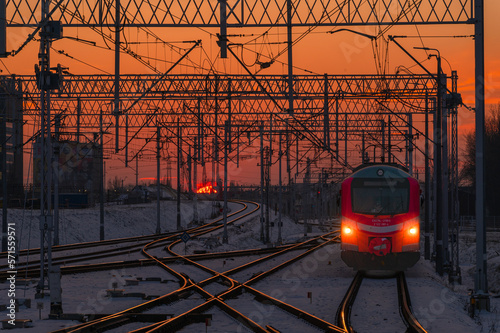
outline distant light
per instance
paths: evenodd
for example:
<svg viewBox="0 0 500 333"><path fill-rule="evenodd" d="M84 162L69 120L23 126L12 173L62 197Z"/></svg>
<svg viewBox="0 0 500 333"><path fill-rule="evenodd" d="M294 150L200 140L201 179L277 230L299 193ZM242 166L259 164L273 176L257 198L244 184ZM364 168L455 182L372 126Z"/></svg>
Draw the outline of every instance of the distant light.
<svg viewBox="0 0 500 333"><path fill-rule="evenodd" d="M352 229L349 227L344 227L343 232L344 230L344 234L350 234L352 233Z"/></svg>
<svg viewBox="0 0 500 333"><path fill-rule="evenodd" d="M197 184L197 188L196 193L200 193L207 194L217 193L217 190L214 188L212 183L210 182L207 183Z"/></svg>
<svg viewBox="0 0 500 333"><path fill-rule="evenodd" d="M409 233L413 235L416 235L418 230L417 229L416 227L413 227L409 229Z"/></svg>

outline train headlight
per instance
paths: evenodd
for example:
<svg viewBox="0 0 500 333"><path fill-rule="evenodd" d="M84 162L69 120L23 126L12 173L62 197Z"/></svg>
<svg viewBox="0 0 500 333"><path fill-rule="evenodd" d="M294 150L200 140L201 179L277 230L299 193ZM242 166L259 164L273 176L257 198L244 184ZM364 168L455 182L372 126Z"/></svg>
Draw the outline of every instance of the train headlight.
<svg viewBox="0 0 500 333"><path fill-rule="evenodd" d="M409 232L410 236L411 234L412 236L417 235L418 231L418 229L415 225L414 227L411 227L408 232Z"/></svg>
<svg viewBox="0 0 500 333"><path fill-rule="evenodd" d="M350 219L345 217L342 217L341 230L341 234L342 248L345 249L343 248L348 245L345 244L350 244L357 245L357 225L356 221Z"/></svg>
<svg viewBox="0 0 500 333"><path fill-rule="evenodd" d="M348 226L344 226L343 231L343 233L347 235L352 234L353 230Z"/></svg>
<svg viewBox="0 0 500 333"><path fill-rule="evenodd" d="M406 221L404 225L403 244L404 247L410 246L415 246L418 248L419 241L420 235L420 220L418 217L413 219Z"/></svg>

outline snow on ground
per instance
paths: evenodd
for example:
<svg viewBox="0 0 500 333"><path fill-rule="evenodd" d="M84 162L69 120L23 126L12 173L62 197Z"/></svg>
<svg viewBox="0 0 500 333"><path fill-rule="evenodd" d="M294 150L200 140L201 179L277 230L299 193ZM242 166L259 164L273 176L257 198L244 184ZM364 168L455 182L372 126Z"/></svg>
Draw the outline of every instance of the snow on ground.
<svg viewBox="0 0 500 333"><path fill-rule="evenodd" d="M422 259L406 273L415 315L428 332L452 332L456 333L481 332L500 332L500 299L494 297L500 291L500 234L488 234L489 283L491 294L491 313L482 312L473 319L468 316L469 290L474 288L475 240L474 233L463 233L460 240L463 285L450 285L447 276L440 277L436 274L432 263ZM336 310L355 273L340 260L340 249L338 244L331 244L281 271L258 283L254 287L292 305L299 307L334 324ZM113 282L118 282L118 287L128 292L142 292L149 295L167 293L178 286L168 274L155 267L137 268L122 271L102 272L63 276L63 309L67 312L85 312L106 313L121 310L142 302L140 298L128 297L121 299L104 297L104 291L111 288ZM156 203L106 207L106 239L152 234L156 227ZM234 226L228 226L229 242L222 245L222 231L188 241L185 253L192 253L196 250L220 251L265 247L260 240L260 220L258 215L246 219ZM65 210L61 212L61 243L99 240L99 208L83 210ZM21 306L17 318L28 318L32 320L34 328L16 330L16 332L46 332L73 325L78 322L47 320L50 307L50 299L34 300L34 283L25 291L19 286L20 297L31 298L32 304L31 309ZM238 304L233 300L234 306L262 325L272 324L276 328L287 332L307 332L301 325L294 326L295 318L290 318L275 308L264 306L251 298ZM9 221L15 220L25 248L29 241L30 247L38 247L38 213L9 210ZM358 301L355 321L374 321L378 332L393 332L390 327L384 327L384 315L377 307L363 306L363 301ZM214 316L208 332L243 332L247 330L216 308L206 311ZM304 226L284 218L282 232L283 243L296 241L304 237ZM162 202L162 231L175 230L176 214L175 202ZM125 280L131 278L160 276L165 282L142 282L137 286L123 286ZM191 203L183 203L183 227L192 220ZM387 295L387 288L376 289L369 291L370 296L383 302ZM206 330L204 324L186 326L181 332L198 332ZM0 283L0 304L5 302L8 287L7 283ZM200 204L202 217L207 217L212 211L211 204ZM276 222L270 233L271 242L277 244L278 230ZM225 266L214 262L208 265L223 271L229 269L233 262ZM184 301L164 309L169 313L175 312ZM42 321L38 319L37 302L41 302L45 305L41 312ZM117 328L112 332L124 332L139 326ZM313 227L310 236L325 232L317 227ZM173 249L179 253L184 254L184 244ZM7 311L0 311L1 320L6 318ZM235 263L246 258L235 258ZM273 212L272 220L276 221L277 217ZM234 205L230 207L233 211L238 208ZM192 299L196 304L200 299Z"/></svg>
<svg viewBox="0 0 500 333"><path fill-rule="evenodd" d="M105 207L104 221L105 239L121 238L154 234L156 230L157 217L156 202L151 203L126 205L111 205ZM100 236L100 211L99 206L86 209L59 209L60 223L60 244L68 244L93 241L98 241ZM16 234L20 242L20 249L31 248L38 248L40 244L40 233L39 222L40 210L33 210L9 209L8 214L8 221L16 223ZM176 201L161 201L160 210L160 224L161 232L176 230L177 218ZM193 204L189 202L181 202L181 225L185 228L193 219ZM212 203L198 201L199 219L208 219L212 211Z"/></svg>

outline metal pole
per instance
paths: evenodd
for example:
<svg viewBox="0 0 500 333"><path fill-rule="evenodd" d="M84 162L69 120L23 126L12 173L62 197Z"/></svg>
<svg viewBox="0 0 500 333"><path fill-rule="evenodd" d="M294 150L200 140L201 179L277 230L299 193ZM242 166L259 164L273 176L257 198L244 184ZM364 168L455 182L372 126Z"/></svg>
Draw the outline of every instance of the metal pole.
<svg viewBox="0 0 500 333"><path fill-rule="evenodd" d="M77 101L77 106L76 129L76 141L79 142L80 140L80 136L81 128L80 130L81 122L81 100L78 96Z"/></svg>
<svg viewBox="0 0 500 333"><path fill-rule="evenodd" d="M293 56L292 25L292 0L287 0L287 41L288 63L288 105L289 103L288 114L292 114L294 110L293 99L294 90L293 83Z"/></svg>
<svg viewBox="0 0 500 333"><path fill-rule="evenodd" d="M381 158L381 162L384 163L385 161L385 125L385 121L383 118L381 121L381 127L382 141L381 154L382 152Z"/></svg>
<svg viewBox="0 0 500 333"><path fill-rule="evenodd" d="M220 37L219 35L220 48L221 52L220 55L223 59L227 58L227 16L226 12L227 0L217 0L219 1L220 9Z"/></svg>
<svg viewBox="0 0 500 333"><path fill-rule="evenodd" d="M279 186L279 190L278 203L279 207L278 218L278 244L280 244L280 246L282 242L281 227L282 229L281 223L282 225L282 143L282 134L280 131L279 136Z"/></svg>
<svg viewBox="0 0 500 333"><path fill-rule="evenodd" d="M177 156L177 230L182 230L181 221L181 167L181 146L182 142L181 138L182 134L182 130L180 126L180 122L178 117L177 122L177 149L178 147Z"/></svg>
<svg viewBox="0 0 500 333"><path fill-rule="evenodd" d="M217 189L220 193L221 186L220 188L220 174L219 151L219 143L218 136L219 138L218 129L218 115L219 107L218 96L219 80L218 76L216 76L215 81L215 107L214 124L215 130L214 134L215 138L215 169L216 167L215 176L215 180Z"/></svg>
<svg viewBox="0 0 500 333"><path fill-rule="evenodd" d="M361 159L363 165L365 162L365 133L363 129L362 134L362 140L361 155Z"/></svg>
<svg viewBox="0 0 500 333"><path fill-rule="evenodd" d="M193 195L192 176L192 147L190 146L188 147L187 162L188 180L187 191L189 194L189 198L192 199Z"/></svg>
<svg viewBox="0 0 500 333"><path fill-rule="evenodd" d="M261 123L259 127L260 133L260 169L261 173L260 186L260 201L261 205L260 212L260 220L261 224L260 233L260 239L265 243L264 234L264 180L264 159L263 138L263 124Z"/></svg>
<svg viewBox="0 0 500 333"><path fill-rule="evenodd" d="M101 107L99 120L100 124L100 143L98 148L100 160L100 240L105 240L104 221L104 163L103 134L104 136L103 129L103 118L102 109Z"/></svg>
<svg viewBox="0 0 500 333"><path fill-rule="evenodd" d="M336 148L336 158L338 161L339 157L339 99L338 96L335 100L335 118L336 136L336 144L335 142Z"/></svg>
<svg viewBox="0 0 500 333"><path fill-rule="evenodd" d="M299 141L299 133L297 133L296 136L297 140L296 141L296 171L295 175L296 183L299 175Z"/></svg>
<svg viewBox="0 0 500 333"><path fill-rule="evenodd" d="M430 238L429 240L430 232L430 195L431 197L430 188L430 169L429 165L430 161L429 156L429 120L428 95L426 92L425 101L425 164L425 189L424 224L424 257L426 260L430 260Z"/></svg>
<svg viewBox="0 0 500 333"><path fill-rule="evenodd" d="M54 170L53 177L54 175L54 215L53 213L54 219L53 218L54 226L54 236L53 245L59 245L59 148L60 150L59 141L60 119L60 114L55 116L55 130L54 136L55 142L53 145L54 152L52 157L52 161Z"/></svg>
<svg viewBox="0 0 500 333"><path fill-rule="evenodd" d="M231 80L229 77L228 81L227 96L227 112L228 110L227 117L227 126L228 138L227 143L228 149L228 153L232 153L232 146L231 142L232 138L231 131L231 117L232 113L231 92Z"/></svg>
<svg viewBox="0 0 500 333"><path fill-rule="evenodd" d="M1 142L2 174L1 172L2 184L2 194L3 198L2 203L2 252L6 252L8 248L7 244L8 240L8 210L7 212L8 203L7 196L8 198L7 173L7 135L6 131L7 127L7 111L5 108L2 116L1 129L1 134L0 138Z"/></svg>
<svg viewBox="0 0 500 333"><path fill-rule="evenodd" d="M391 133L391 117L392 116L388 115L387 130L387 162L390 163L391 163L392 159L392 151L391 146L392 142Z"/></svg>
<svg viewBox="0 0 500 333"><path fill-rule="evenodd" d="M477 309L484 309L489 311L489 300L487 278L487 263L486 240L485 213L485 204L484 200L485 190L484 157L484 132L485 128L484 115L484 106L485 100L484 95L485 91L484 78L484 11L483 4L484 0L475 0L475 15L476 19L475 24L475 113L476 135L476 268L474 296L476 300L475 304Z"/></svg>
<svg viewBox="0 0 500 333"><path fill-rule="evenodd" d="M47 32L42 30L40 42L39 62L40 66L40 87L41 91L40 95L41 113L41 183L40 196L40 206L41 210L40 221L40 277L35 298L43 297L45 287L49 288L45 281L52 266L52 259L51 255L53 224L52 217L52 201L51 197L52 193L52 167L51 163L52 157L51 130L50 90L47 84L46 76L50 69L50 46L51 42L50 37ZM45 20L49 12L49 0L43 0L41 8L41 19ZM45 260L47 260L47 267L45 267Z"/></svg>
<svg viewBox="0 0 500 333"><path fill-rule="evenodd" d="M223 232L223 244L228 244L227 221L228 206L227 205L227 186L228 152L228 141L229 121L225 121L225 135L224 164L224 195L223 218L224 227Z"/></svg>
<svg viewBox="0 0 500 333"><path fill-rule="evenodd" d="M410 112L408 115L409 128L408 131L409 131L408 136L408 164L409 174L413 176L413 122L412 115Z"/></svg>
<svg viewBox="0 0 500 333"><path fill-rule="evenodd" d="M290 146L291 148L290 141L288 125L288 121L286 121L286 128L285 132L286 140L286 151L285 149L286 157L286 166L288 178L288 186L287 197L288 213L294 220L295 216L295 210L293 205L292 182L291 175Z"/></svg>
<svg viewBox="0 0 500 333"><path fill-rule="evenodd" d="M330 150L330 129L329 122L330 124L329 115L329 83L327 74L325 74L324 77L324 131L324 145L325 145L324 149L326 150Z"/></svg>
<svg viewBox="0 0 500 333"><path fill-rule="evenodd" d="M442 177L442 222L443 234L442 238L443 242L443 262L444 270L449 273L450 266L449 249L449 178L448 141L448 108L443 106L442 109L442 167L441 169L443 174ZM446 76L442 75L442 80L441 84L444 89L440 90L445 94L446 84ZM442 102L444 99L444 94L443 96Z"/></svg>
<svg viewBox="0 0 500 333"><path fill-rule="evenodd" d="M114 90L114 104L115 126L115 152L118 153L119 151L119 126L120 104L120 90L119 86L120 80L120 32L121 34L120 23L121 20L120 15L120 8L121 10L120 0L115 0L115 64Z"/></svg>
<svg viewBox="0 0 500 333"><path fill-rule="evenodd" d="M438 54L437 61L438 59L437 92L437 102L435 120L435 124L436 128L434 142L435 140L435 148L436 152L435 154L436 162L435 160L436 183L436 271L441 277L443 274L443 265L444 261L443 244L443 205L442 201L443 197L442 180L442 116L442 91L443 93L441 82L441 66L440 57Z"/></svg>
<svg viewBox="0 0 500 333"><path fill-rule="evenodd" d="M348 164L348 115L349 114L345 113L345 125L344 129L345 143L344 149L345 149L344 153L345 165L346 167Z"/></svg>
<svg viewBox="0 0 500 333"><path fill-rule="evenodd" d="M158 125L157 127L156 140L156 153L157 181L157 213L156 234L160 234L161 232L161 220L160 199L160 193L161 189L160 184L160 147L161 149L160 141L161 129Z"/></svg>
<svg viewBox="0 0 500 333"><path fill-rule="evenodd" d="M198 137L194 137L194 151L192 163L193 163L193 220L196 225L199 221L198 214L197 199L197 195L196 191L197 187L197 166L198 162L197 159L198 141Z"/></svg>
<svg viewBox="0 0 500 333"><path fill-rule="evenodd" d="M5 57L7 56L6 49L6 0L0 0L0 57Z"/></svg>
<svg viewBox="0 0 500 333"><path fill-rule="evenodd" d="M129 141L129 137L128 139L129 133L128 129L129 121L128 113L125 114L125 115L125 142L128 143ZM127 143L125 146L125 167L128 167L128 156L129 146Z"/></svg>
<svg viewBox="0 0 500 333"><path fill-rule="evenodd" d="M136 168L135 172L136 180L136 187L140 186L139 185L139 151L136 155Z"/></svg>
<svg viewBox="0 0 500 333"><path fill-rule="evenodd" d="M266 199L266 231L265 233L266 243L270 243L270 205L271 207L270 198L270 171L272 163L272 139L273 121L272 114L270 118L269 141L269 149L268 151L269 155L267 160L265 160L266 166L265 175L266 175L265 179Z"/></svg>

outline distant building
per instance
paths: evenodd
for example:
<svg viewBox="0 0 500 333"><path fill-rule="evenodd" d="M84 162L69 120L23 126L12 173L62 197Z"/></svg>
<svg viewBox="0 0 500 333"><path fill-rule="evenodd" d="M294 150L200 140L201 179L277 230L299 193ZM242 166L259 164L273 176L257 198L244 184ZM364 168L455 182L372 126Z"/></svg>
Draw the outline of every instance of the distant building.
<svg viewBox="0 0 500 333"><path fill-rule="evenodd" d="M65 194L83 193L87 194L89 203L94 204L98 198L100 175L100 160L99 147L93 143L84 143L72 141L58 141L58 151L55 149L55 154L57 162L53 164L53 172L58 176L52 180L59 182L58 186L60 195ZM39 192L41 181L41 141L39 136L35 141L33 174L33 179L36 191ZM53 142L54 147L57 147L57 142Z"/></svg>
<svg viewBox="0 0 500 333"><path fill-rule="evenodd" d="M21 82L13 77L0 77L0 142L5 143L5 150L2 149L3 144L0 147L1 152L0 155L0 196L10 198L9 206L19 205L23 198L23 101L23 95L21 89ZM7 182L7 193L5 196L3 184L4 178Z"/></svg>

